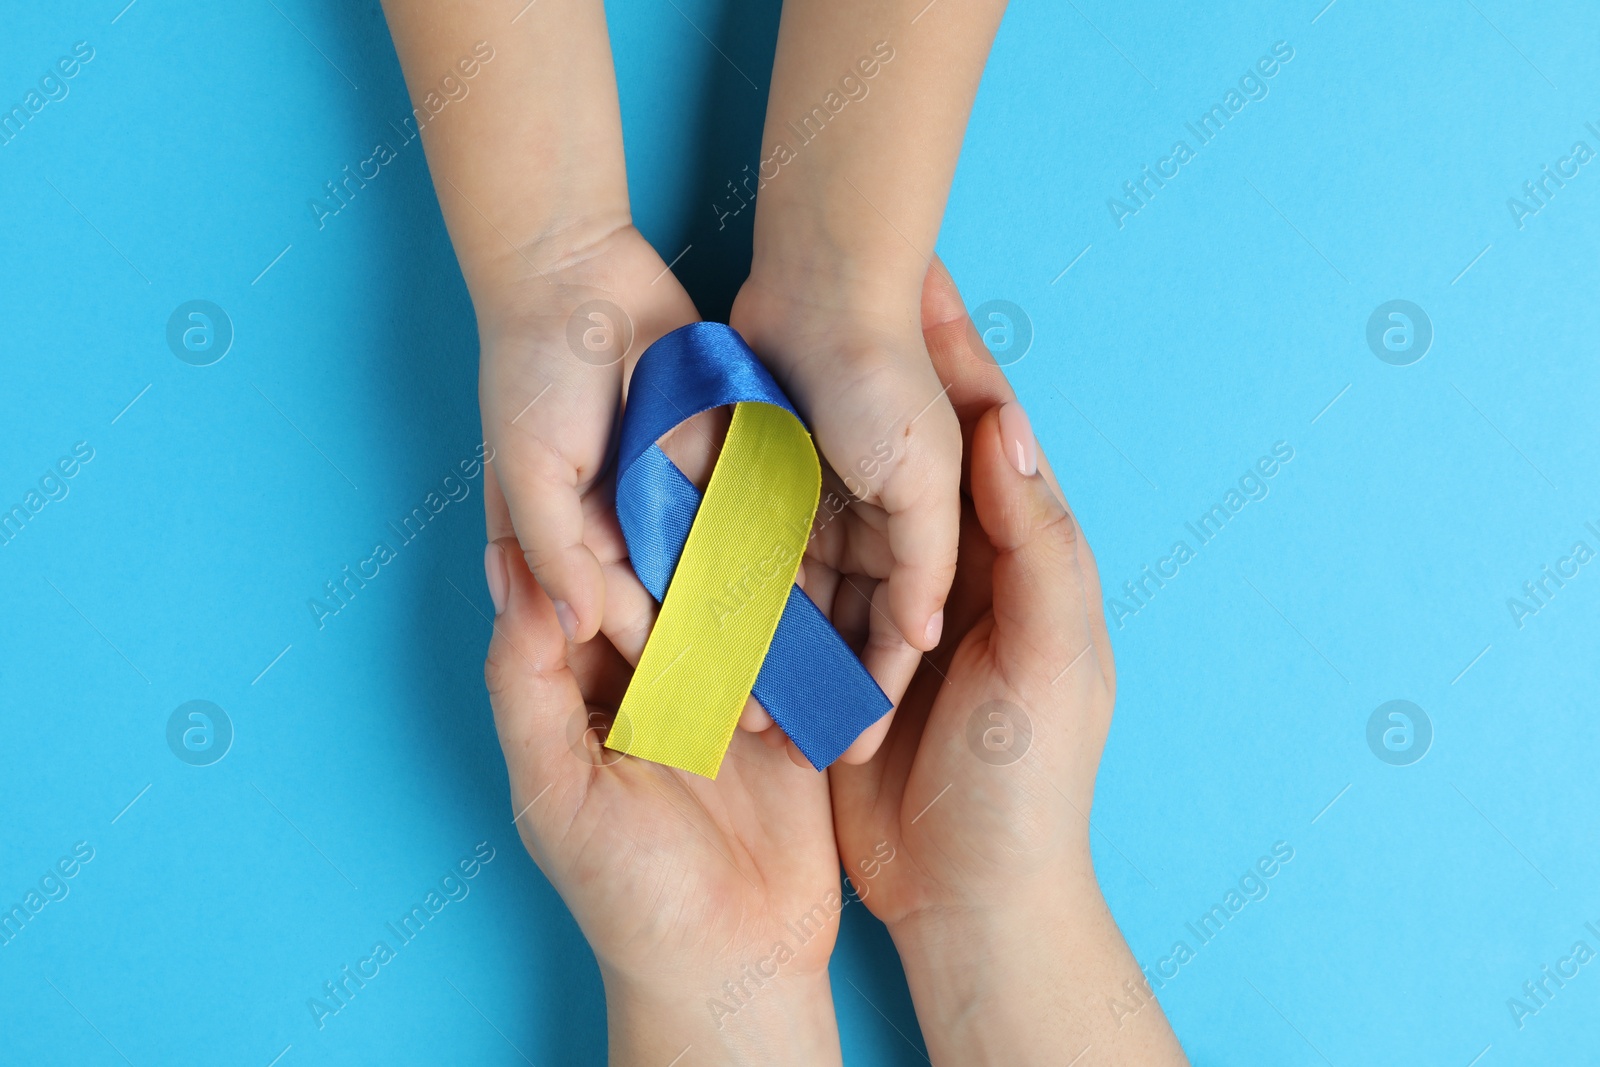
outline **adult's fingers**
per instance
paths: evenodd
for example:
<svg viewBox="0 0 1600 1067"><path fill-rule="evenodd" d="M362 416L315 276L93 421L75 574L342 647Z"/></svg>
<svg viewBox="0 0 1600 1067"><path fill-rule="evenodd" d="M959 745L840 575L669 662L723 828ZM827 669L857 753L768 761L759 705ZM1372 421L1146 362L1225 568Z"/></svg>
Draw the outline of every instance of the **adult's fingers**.
<svg viewBox="0 0 1600 1067"><path fill-rule="evenodd" d="M988 351L967 312L958 287L943 262L935 257L925 278L922 308L924 335L936 373L950 385L949 398L962 423L965 448L970 455L972 431L981 416L990 409L1017 399L1012 387ZM1110 642L1102 611L1100 582L1091 547L1078 529L1078 564L1087 599L1089 620L1098 653L1109 683L1114 685ZM1041 446L1036 452L1039 471L1063 509L1071 513L1058 479Z"/></svg>
<svg viewBox="0 0 1600 1067"><path fill-rule="evenodd" d="M546 800L563 801L581 763L571 757L564 739L568 725L586 704L569 660L569 648L550 600L525 565L516 538L505 537L488 544L485 559L487 578L497 609L484 670L498 731L510 774L513 804L519 812L546 789L557 795Z"/></svg>
<svg viewBox="0 0 1600 1067"><path fill-rule="evenodd" d="M989 353L969 316L958 288L942 261L935 257L925 277L922 299L922 325L925 343L937 376L948 386L947 396L968 437L974 422L986 411L1016 397L1004 373Z"/></svg>
<svg viewBox="0 0 1600 1067"><path fill-rule="evenodd" d="M492 461L484 462L483 483L487 540L491 542L514 535L514 529L509 508L495 472Z"/></svg>
<svg viewBox="0 0 1600 1067"><path fill-rule="evenodd" d="M1042 476L1027 463L1029 449L1036 450L1025 415L1014 401L981 417L974 428L971 461L971 491L977 516L996 553L994 568L994 610L997 638L1006 654L1033 657L1026 669L1047 671L1054 680L1094 646L1094 633L1088 616L1099 607L1088 602L1079 561L1079 535L1074 517L1059 502Z"/></svg>
<svg viewBox="0 0 1600 1067"><path fill-rule="evenodd" d="M941 260L934 257L925 278L922 300L922 322L925 340L936 372L949 387L950 401L961 422L965 451L970 451L972 429L983 412L1017 398L1009 381L994 359L968 315L957 285ZM1038 460L1040 470L1059 501L1065 508L1066 498L1052 469L1041 448Z"/></svg>

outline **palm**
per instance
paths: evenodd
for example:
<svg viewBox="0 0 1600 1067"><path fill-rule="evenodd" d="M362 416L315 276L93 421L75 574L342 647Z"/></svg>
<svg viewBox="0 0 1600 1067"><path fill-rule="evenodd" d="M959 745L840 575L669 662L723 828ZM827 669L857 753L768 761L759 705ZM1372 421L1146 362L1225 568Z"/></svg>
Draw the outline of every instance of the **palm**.
<svg viewBox="0 0 1600 1067"><path fill-rule="evenodd" d="M637 975L659 968L680 971L691 961L736 978L744 965L770 955L774 943L784 941L797 958L786 966L815 970L824 966L838 926L830 922L798 927L819 933L802 942L790 929L820 905L831 915L839 895L826 782L748 734L737 734L715 782L601 748L606 722L632 674L627 662L603 637L567 650L526 648L527 657L541 664L554 655L561 665L539 672L537 704L569 710L560 746L552 743L561 725L519 714L515 685L496 685L496 712L511 771L513 800L525 844L572 910L601 961ZM515 649L492 682L528 663Z"/></svg>
<svg viewBox="0 0 1600 1067"><path fill-rule="evenodd" d="M1021 657L996 633L992 574L995 556L967 506L964 510L960 565L946 610L948 638L923 666L902 703L882 750L864 767L837 766L831 770L839 851L854 884L874 913L889 922L918 909L962 900L992 899L1028 869L1051 835L1071 829L1035 815L1066 800L1087 814L1090 796L1059 794L1051 781L1064 753L1085 753L1090 784L1100 743L1072 736L1080 730L1103 731L1104 721L1062 722L1022 709L1043 707L1055 696L1034 683L1013 687L1007 679L1037 677L1038 671L1019 670ZM861 864L885 840L894 847L898 861L889 865Z"/></svg>
<svg viewBox="0 0 1600 1067"><path fill-rule="evenodd" d="M1115 683L1108 638L1098 612L1099 584L1091 551L1080 535L1041 456L1039 481L1020 482L1004 453L995 407L1011 398L1010 389L983 351L948 278L931 275L924 306L929 349L963 428L971 468L970 493L963 497L957 574L946 605L945 637L920 666L879 752L864 766L835 765L829 772L840 855L864 901L879 917L891 923L924 908L969 907L975 901L996 901L1064 855L1086 856L1088 820L1098 759L1109 726ZM894 850L894 863L874 863L883 843Z"/></svg>

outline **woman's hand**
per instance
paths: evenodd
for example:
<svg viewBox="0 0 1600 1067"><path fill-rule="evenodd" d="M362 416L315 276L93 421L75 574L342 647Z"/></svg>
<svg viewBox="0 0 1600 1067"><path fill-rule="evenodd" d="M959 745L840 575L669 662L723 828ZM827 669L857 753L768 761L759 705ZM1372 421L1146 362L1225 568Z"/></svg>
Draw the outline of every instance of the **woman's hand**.
<svg viewBox="0 0 1600 1067"><path fill-rule="evenodd" d="M830 769L839 853L864 904L888 925L899 949L935 1064L1067 1062L1088 1045L1097 1049L1096 1062L1181 1063L1183 1056L1101 898L1090 859L1088 823L1098 763L1110 722L1116 683L1094 561L1075 521L1046 475L1026 416L968 322L953 285L941 269L930 273L923 307L930 347L969 440L968 490L957 575L948 603L946 638L915 678L881 749L868 764ZM1111 998L1142 1006L1130 1019L1109 1009ZM860 638L860 620L838 620Z"/></svg>
<svg viewBox="0 0 1600 1067"><path fill-rule="evenodd" d="M497 614L485 674L510 775L512 804L524 843L577 920L596 955L606 986L611 1062L662 1067L693 1046L693 1063L838 1064L840 1055L827 970L842 904L825 778L748 733L737 733L715 782L606 750L601 745L643 641L623 638L626 658L604 637L568 644L551 601L526 568L502 504L491 491L486 571ZM589 508L591 542L609 559L621 540L608 504Z"/></svg>

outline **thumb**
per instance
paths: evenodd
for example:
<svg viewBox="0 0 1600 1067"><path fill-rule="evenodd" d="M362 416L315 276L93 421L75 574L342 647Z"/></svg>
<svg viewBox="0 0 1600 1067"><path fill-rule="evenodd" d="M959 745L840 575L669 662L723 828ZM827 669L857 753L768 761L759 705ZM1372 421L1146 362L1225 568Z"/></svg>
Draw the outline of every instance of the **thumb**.
<svg viewBox="0 0 1600 1067"><path fill-rule="evenodd" d="M534 795L579 764L564 752L564 730L574 715L581 715L585 701L568 658L569 649L551 600L529 573L516 538L504 537L487 545L484 567L497 612L485 664L485 679L511 780L513 804L520 810Z"/></svg>
<svg viewBox="0 0 1600 1067"><path fill-rule="evenodd" d="M979 522L995 550L993 594L996 629L1005 651L1039 656L1038 668L1055 678L1094 642L1079 560L1079 531L1073 515L1061 504L1038 469L1038 449L1025 410L1014 400L985 413L974 428L971 455L971 493Z"/></svg>

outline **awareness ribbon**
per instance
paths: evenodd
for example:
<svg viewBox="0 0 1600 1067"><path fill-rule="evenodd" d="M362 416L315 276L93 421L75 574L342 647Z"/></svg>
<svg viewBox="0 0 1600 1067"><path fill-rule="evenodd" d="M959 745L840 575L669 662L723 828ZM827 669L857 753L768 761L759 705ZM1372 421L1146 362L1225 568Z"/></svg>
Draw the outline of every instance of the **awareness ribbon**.
<svg viewBox="0 0 1600 1067"><path fill-rule="evenodd" d="M794 583L820 495L820 463L808 432L787 398L738 333L726 325L699 321L663 336L643 353L633 373L620 430L616 507L634 571L662 607L608 736L606 747L714 779L747 699L751 692L818 770L835 761L864 729L887 713L892 704L826 617ZM733 420L703 497L655 442L698 412L736 404Z"/></svg>

